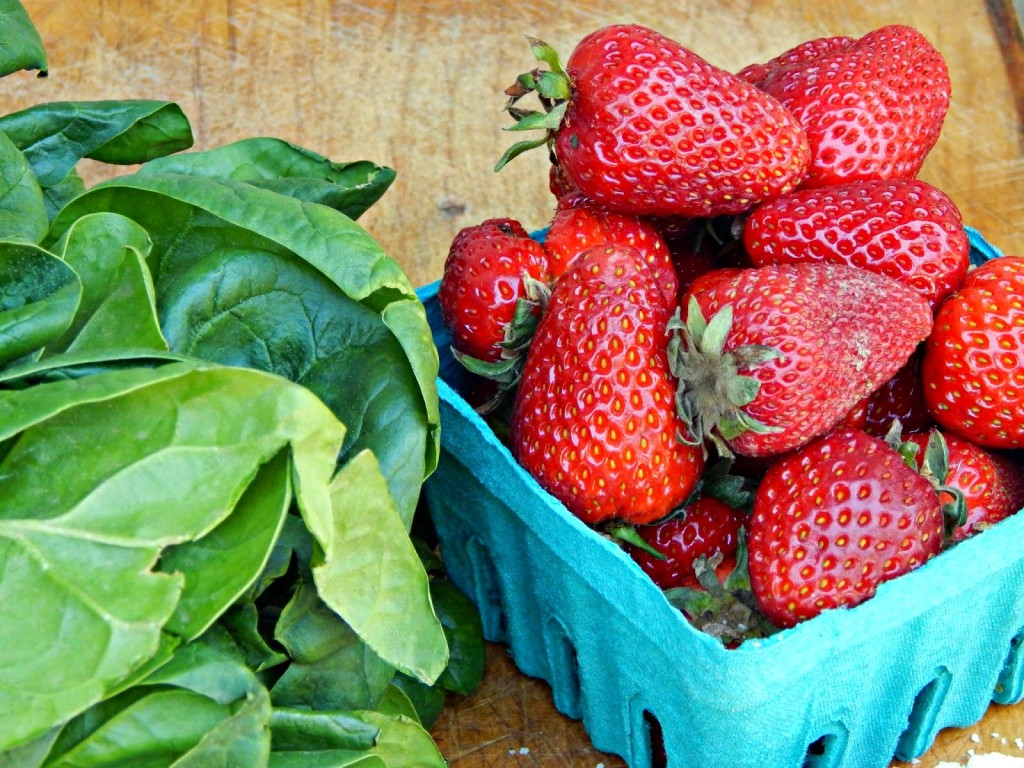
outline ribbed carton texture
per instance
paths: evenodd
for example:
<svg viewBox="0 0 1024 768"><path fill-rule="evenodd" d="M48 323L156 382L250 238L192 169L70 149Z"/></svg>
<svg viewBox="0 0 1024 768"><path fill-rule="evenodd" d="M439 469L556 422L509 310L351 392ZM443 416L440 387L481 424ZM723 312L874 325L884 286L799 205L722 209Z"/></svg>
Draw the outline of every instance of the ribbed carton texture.
<svg viewBox="0 0 1024 768"><path fill-rule="evenodd" d="M874 598L852 609L833 610L793 628L730 650L692 627L620 548L577 520L528 475L457 391L465 376L449 352L450 337L439 318L435 283L420 289L441 358L442 456L437 470L424 486L449 576L477 603L487 640L506 643L519 669L549 682L557 709L583 723L596 749L621 755L632 768L650 768L653 736L662 739L670 768L883 768L894 758L909 760L927 751L941 727L970 725L982 717L991 701L1013 703L1024 695L1024 515L1017 515L941 554L914 572L882 585ZM976 231L970 230L974 261L1000 256Z"/></svg>

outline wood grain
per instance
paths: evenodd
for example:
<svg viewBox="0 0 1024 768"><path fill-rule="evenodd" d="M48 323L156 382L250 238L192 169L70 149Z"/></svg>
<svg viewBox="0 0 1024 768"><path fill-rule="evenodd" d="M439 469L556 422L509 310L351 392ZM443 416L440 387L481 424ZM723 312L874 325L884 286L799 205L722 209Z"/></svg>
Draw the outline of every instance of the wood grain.
<svg viewBox="0 0 1024 768"><path fill-rule="evenodd" d="M1006 43L1006 24L990 11L1001 0L876 0L868 4L834 0L727 0L668 4L651 0L531 3L373 0L352 3L324 0L24 0L46 44L51 75L43 81L27 73L0 81L5 113L43 101L156 97L178 102L193 122L197 149L256 135L272 135L304 145L336 160L370 159L397 169L398 181L362 222L419 285L438 278L450 240L460 228L492 216L513 216L529 227L544 226L553 211L543 152L524 156L496 175L491 169L510 139L504 131L502 91L518 73L534 66L522 34L538 35L567 53L578 39L599 25L626 20L652 25L727 70L764 60L803 40L824 35L858 35L892 22L916 25L947 57L954 96L942 135L920 175L952 196L966 218L1006 252L1024 253L1024 150L1021 134L1024 67ZM546 684L520 676L500 645L490 647L488 676L478 694L452 702L433 733L455 768L502 766L623 766L621 759L593 751L581 726L554 711ZM1022 754L1013 740L1024 735L1024 706L991 708L980 724L945 732L916 765L931 768L944 760L965 761L970 750ZM89 163L83 172L90 183L121 171Z"/></svg>

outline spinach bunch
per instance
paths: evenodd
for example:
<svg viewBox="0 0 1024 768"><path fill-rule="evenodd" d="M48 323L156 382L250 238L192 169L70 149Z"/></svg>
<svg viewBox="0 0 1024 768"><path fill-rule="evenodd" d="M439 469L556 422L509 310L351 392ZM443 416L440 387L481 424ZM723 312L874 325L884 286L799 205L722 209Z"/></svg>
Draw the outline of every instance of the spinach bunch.
<svg viewBox="0 0 1024 768"><path fill-rule="evenodd" d="M338 163L284 141L258 137L195 153L188 119L173 103L135 100L44 104L0 118L0 659L0 767L45 768L112 765L340 768L445 764L427 731L449 691L468 692L478 684L484 660L479 621L469 601L448 582L429 547L414 534L421 485L436 465L438 449L437 355L422 306L403 271L355 220L389 187L395 172L367 161ZM46 66L45 52L20 3L0 0L0 74ZM75 168L84 157L137 168L87 189Z"/></svg>

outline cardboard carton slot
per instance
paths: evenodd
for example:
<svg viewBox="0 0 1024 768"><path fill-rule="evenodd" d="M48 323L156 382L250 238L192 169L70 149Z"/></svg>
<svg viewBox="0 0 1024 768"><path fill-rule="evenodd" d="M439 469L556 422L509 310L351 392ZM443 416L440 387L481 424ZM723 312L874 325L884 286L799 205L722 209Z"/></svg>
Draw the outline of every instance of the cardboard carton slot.
<svg viewBox="0 0 1024 768"><path fill-rule="evenodd" d="M1022 644L1024 644L1024 627L1011 639L1004 664L999 675L992 698L994 702L1001 704L1013 704L1019 702L1024 696L1024 654L1022 654Z"/></svg>
<svg viewBox="0 0 1024 768"><path fill-rule="evenodd" d="M941 667L936 670L935 677L918 692L908 718L908 727L901 736L895 754L898 759L911 760L926 752L938 730L938 716L950 687L952 677L948 669Z"/></svg>

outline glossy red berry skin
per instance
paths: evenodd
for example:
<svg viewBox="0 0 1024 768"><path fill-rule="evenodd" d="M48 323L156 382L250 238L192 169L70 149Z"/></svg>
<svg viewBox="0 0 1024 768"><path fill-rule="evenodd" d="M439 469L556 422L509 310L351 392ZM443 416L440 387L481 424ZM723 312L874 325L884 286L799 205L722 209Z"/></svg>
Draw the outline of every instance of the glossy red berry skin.
<svg viewBox="0 0 1024 768"><path fill-rule="evenodd" d="M953 434L943 433L948 452L948 475L942 484L958 489L963 493L967 511L967 521L953 530L951 540L960 541L1000 521L1024 508L1024 464L1011 454L985 449ZM918 444L918 466L928 445L930 431L903 435L904 441ZM943 503L953 500L948 493L943 492L939 495Z"/></svg>
<svg viewBox="0 0 1024 768"><path fill-rule="evenodd" d="M946 193L924 182L913 179L867 181L796 191L759 206L746 221L742 240L754 265L812 262L844 263L891 277L918 291L936 310L943 299L959 287L968 271L970 246L959 210Z"/></svg>
<svg viewBox="0 0 1024 768"><path fill-rule="evenodd" d="M667 300L674 303L678 290L678 282L671 254L661 235L651 223L638 217L607 211L581 199L561 207L554 214L544 240L544 247L548 254L549 270L553 279L560 277L579 254L591 247L603 245L623 245L635 248L652 269Z"/></svg>
<svg viewBox="0 0 1024 768"><path fill-rule="evenodd" d="M636 527L636 531L649 546L664 555L664 559L660 559L637 547L627 545L627 551L644 572L662 589L679 587L700 588L695 572L694 563L700 557L711 558L719 554L722 558L722 566L729 570L734 565L740 530L746 515L711 497L700 497L686 507L683 515L653 525Z"/></svg>
<svg viewBox="0 0 1024 768"><path fill-rule="evenodd" d="M936 315L934 329L928 339L921 371L926 405L938 424L945 429L985 447L1007 449L1024 448L1024 256L1006 256L991 259L968 274L959 290L944 302Z"/></svg>
<svg viewBox="0 0 1024 768"><path fill-rule="evenodd" d="M917 568L939 552L943 541L943 519L939 498L931 483L904 463L903 457L883 441L858 430L835 431L772 464L757 491L747 537L751 585L759 608L778 627L791 627L828 609L854 606L873 596L879 584Z"/></svg>
<svg viewBox="0 0 1024 768"><path fill-rule="evenodd" d="M555 284L528 351L510 421L510 451L541 485L585 523L592 524L615 518L638 524L659 520L685 501L693 491L705 463L701 448L679 441L686 428L675 413L673 383L669 380L665 329L673 307L664 296L651 269L634 248L608 245L584 250Z"/></svg>
<svg viewBox="0 0 1024 768"><path fill-rule="evenodd" d="M814 56L814 43L804 43L802 52L787 51L764 71L748 68L761 89L777 98L797 119L807 134L813 157L804 186L826 186L869 179L914 178L937 140L950 102L950 78L944 58L917 29L904 25L890 25L877 29L847 44L841 39L819 44L821 55Z"/></svg>
<svg viewBox="0 0 1024 768"><path fill-rule="evenodd" d="M565 174L586 197L610 209L645 216L712 216L742 212L761 201L793 189L802 180L810 155L803 132L790 113L773 98L657 32L636 24L619 24L596 30L580 41L565 65L572 87L568 107L555 136L554 151Z"/></svg>
<svg viewBox="0 0 1024 768"><path fill-rule="evenodd" d="M490 362L500 359L506 327L513 317L518 300L525 295L523 280L524 273L542 282L549 280L547 255L542 246L530 237L519 222L508 218L494 218L462 229L454 237L447 256L438 290L438 301L442 319L452 334L454 349L477 359Z"/></svg>

